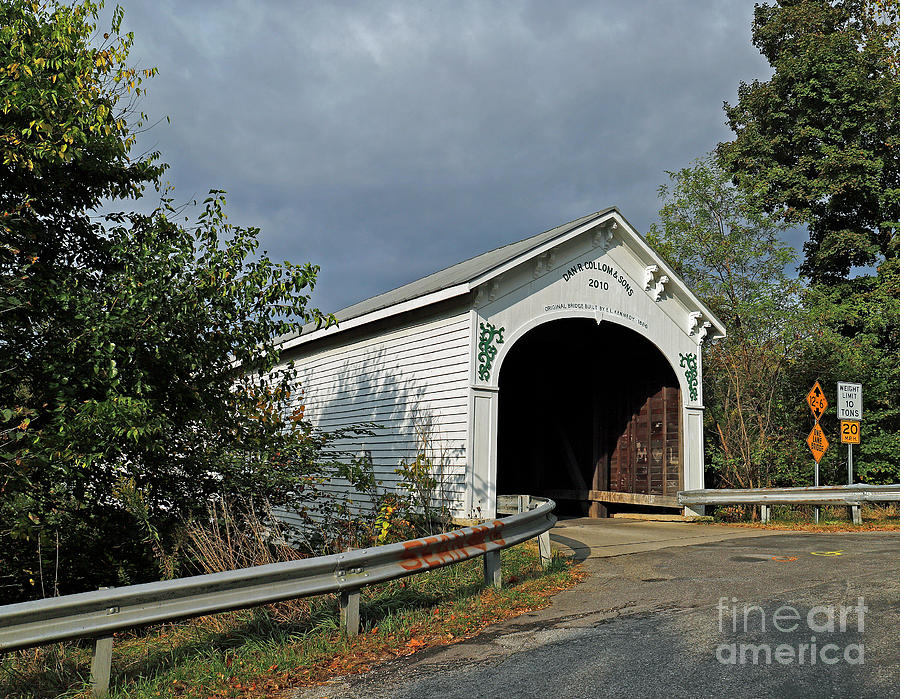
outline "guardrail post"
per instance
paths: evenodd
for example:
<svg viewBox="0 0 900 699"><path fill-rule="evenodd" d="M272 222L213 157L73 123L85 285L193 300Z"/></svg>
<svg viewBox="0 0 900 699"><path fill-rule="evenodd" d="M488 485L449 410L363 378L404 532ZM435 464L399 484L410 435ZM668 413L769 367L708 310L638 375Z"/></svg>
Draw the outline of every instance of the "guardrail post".
<svg viewBox="0 0 900 699"><path fill-rule="evenodd" d="M360 589L353 590L342 590L340 593L340 624L345 634L350 637L358 635L360 623L360 614L359 610L360 602Z"/></svg>
<svg viewBox="0 0 900 699"><path fill-rule="evenodd" d="M538 535L538 540L539 554L542 567L546 568L550 563L552 554L550 545L549 530ZM518 513L529 511L531 508L531 495L518 495Z"/></svg>
<svg viewBox="0 0 900 699"><path fill-rule="evenodd" d="M542 567L547 568L551 561L552 556L550 542L550 534L549 530L539 534L538 539L539 551Z"/></svg>
<svg viewBox="0 0 900 699"><path fill-rule="evenodd" d="M850 505L851 516L853 524L858 525L862 525L861 508L861 504Z"/></svg>
<svg viewBox="0 0 900 699"><path fill-rule="evenodd" d="M108 696L109 684L111 672L111 666L113 643L113 637L104 637L96 639L95 647L92 659L90 678L93 696L99 698L104 698Z"/></svg>
<svg viewBox="0 0 900 699"><path fill-rule="evenodd" d="M500 551L490 551L485 553L483 558L484 562L484 569L485 583L498 589L502 587L501 568Z"/></svg>
<svg viewBox="0 0 900 699"><path fill-rule="evenodd" d="M91 664L90 679L93 696L101 699L108 696L111 667L113 643L113 636L96 638L94 651ZM100 590L108 589L108 587L101 587Z"/></svg>
<svg viewBox="0 0 900 699"><path fill-rule="evenodd" d="M762 523L769 523L772 517L771 506L764 504L760 506L760 518Z"/></svg>
<svg viewBox="0 0 900 699"><path fill-rule="evenodd" d="M529 511L531 508L530 499L530 495L518 495L518 513Z"/></svg>

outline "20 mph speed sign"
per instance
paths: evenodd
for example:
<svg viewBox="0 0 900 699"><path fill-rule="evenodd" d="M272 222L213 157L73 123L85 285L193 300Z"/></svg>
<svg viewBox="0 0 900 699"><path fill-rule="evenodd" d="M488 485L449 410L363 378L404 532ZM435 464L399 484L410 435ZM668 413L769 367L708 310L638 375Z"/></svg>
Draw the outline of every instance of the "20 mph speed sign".
<svg viewBox="0 0 900 699"><path fill-rule="evenodd" d="M853 383L839 382L837 385L838 401L837 406L837 416L839 420L861 421L862 417L862 385L858 383Z"/></svg>
<svg viewBox="0 0 900 699"><path fill-rule="evenodd" d="M856 421L841 421L840 425L841 441L842 443L851 444L860 444L860 422Z"/></svg>

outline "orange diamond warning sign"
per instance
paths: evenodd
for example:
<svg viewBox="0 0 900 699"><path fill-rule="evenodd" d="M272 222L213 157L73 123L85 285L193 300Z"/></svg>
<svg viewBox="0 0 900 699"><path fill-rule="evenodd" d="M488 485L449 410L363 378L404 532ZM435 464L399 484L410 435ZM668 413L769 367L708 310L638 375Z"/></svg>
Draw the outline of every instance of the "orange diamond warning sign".
<svg viewBox="0 0 900 699"><path fill-rule="evenodd" d="M817 464L818 464L829 446L829 443L823 431L817 421L806 441L812 453Z"/></svg>
<svg viewBox="0 0 900 699"><path fill-rule="evenodd" d="M817 380L814 385L806 397L807 402L817 422L821 417L828 405L828 402L822 389Z"/></svg>

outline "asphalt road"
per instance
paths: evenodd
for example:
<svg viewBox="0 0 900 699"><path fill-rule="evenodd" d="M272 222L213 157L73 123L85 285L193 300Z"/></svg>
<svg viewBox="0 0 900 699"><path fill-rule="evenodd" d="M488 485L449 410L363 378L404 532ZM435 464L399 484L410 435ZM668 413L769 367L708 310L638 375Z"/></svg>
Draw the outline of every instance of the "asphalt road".
<svg viewBox="0 0 900 699"><path fill-rule="evenodd" d="M900 697L900 534L885 533L752 535L748 529L724 539L709 527L652 524L657 549L631 553L602 548L625 525L609 523L607 532L596 523L583 528L571 524L562 533L592 575L584 583L555 597L551 607L498 624L474 639L389 662L365 675L342 677L327 685L301 691L296 697L443 697L707 697L781 696Z"/></svg>

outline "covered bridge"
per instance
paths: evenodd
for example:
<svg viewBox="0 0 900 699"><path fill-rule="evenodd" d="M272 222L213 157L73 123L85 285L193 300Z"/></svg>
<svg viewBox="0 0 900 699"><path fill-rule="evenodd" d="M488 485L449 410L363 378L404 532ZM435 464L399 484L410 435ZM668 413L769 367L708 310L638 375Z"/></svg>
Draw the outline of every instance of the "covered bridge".
<svg viewBox="0 0 900 699"><path fill-rule="evenodd" d="M702 374L701 343L725 335L723 326L613 207L478 256L337 312L338 325L282 338L283 361L293 360L299 371L299 398L312 422L324 430L365 422L378 424L375 435L341 447L371 457L377 478L387 487L396 484L398 464L427 446L441 482L439 492L455 518L494 517L498 494L550 495L565 513L603 516L613 510L655 507L677 508L677 490L704 488ZM346 485L334 482L335 493L346 492Z"/></svg>

